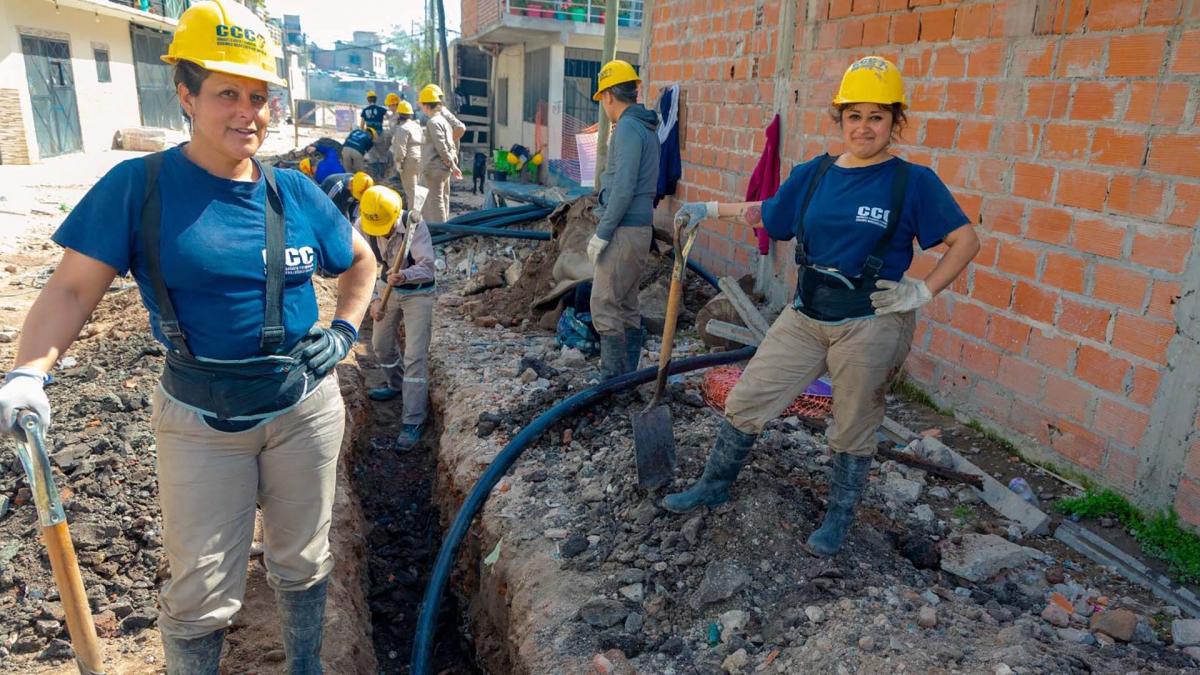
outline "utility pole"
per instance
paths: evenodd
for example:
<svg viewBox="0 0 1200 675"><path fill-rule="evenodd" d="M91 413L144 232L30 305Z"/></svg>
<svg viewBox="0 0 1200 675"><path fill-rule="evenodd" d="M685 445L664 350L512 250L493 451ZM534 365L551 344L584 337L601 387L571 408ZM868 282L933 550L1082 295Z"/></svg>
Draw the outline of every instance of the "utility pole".
<svg viewBox="0 0 1200 675"><path fill-rule="evenodd" d="M606 14L604 35L602 64L606 64L615 59L616 53L617 26L618 20L618 0L606 0ZM608 150L608 140L610 123L602 105L600 106L597 151L597 162L595 172L595 189L598 193L601 188L601 176L606 166Z"/></svg>
<svg viewBox="0 0 1200 675"><path fill-rule="evenodd" d="M433 0L436 4L438 20L438 36L441 55L441 75L442 87L445 92L451 92L453 88L449 62L449 54L446 36L446 29L444 0ZM447 95L448 102L454 100L451 96Z"/></svg>

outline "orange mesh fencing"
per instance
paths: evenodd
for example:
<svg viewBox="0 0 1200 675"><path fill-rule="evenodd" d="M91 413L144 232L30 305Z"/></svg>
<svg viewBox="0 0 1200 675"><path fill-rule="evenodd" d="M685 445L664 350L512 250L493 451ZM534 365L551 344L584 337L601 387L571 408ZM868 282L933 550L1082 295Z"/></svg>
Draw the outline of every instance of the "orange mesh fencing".
<svg viewBox="0 0 1200 675"><path fill-rule="evenodd" d="M726 398L741 376L743 369L737 366L723 366L707 370L702 382L701 389L702 396L708 404L718 410L724 411ZM809 418L824 418L831 412L832 397L802 394L786 409L781 417L792 415Z"/></svg>

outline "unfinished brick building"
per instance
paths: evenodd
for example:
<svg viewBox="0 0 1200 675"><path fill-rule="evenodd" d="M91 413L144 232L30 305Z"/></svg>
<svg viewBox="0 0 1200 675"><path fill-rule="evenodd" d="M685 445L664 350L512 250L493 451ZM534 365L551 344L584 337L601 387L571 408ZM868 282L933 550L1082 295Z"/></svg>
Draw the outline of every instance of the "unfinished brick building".
<svg viewBox="0 0 1200 675"><path fill-rule="evenodd" d="M922 313L907 374L934 397L1009 438L1031 456L1073 468L1154 508L1174 507L1191 524L1200 524L1200 230L1200 0L764 0L750 1L656 0L647 15L643 70L650 102L666 84L681 84L683 177L676 199L659 208L657 218L668 220L679 199L740 201L763 146L763 130L777 112L783 121L782 172L825 150L838 151L839 140L827 108L845 67L858 57L877 53L895 61L907 77L912 119L898 153L935 169L979 227L984 249L961 279ZM774 302L790 297L795 281L791 244L774 246L769 262L760 263L750 228L731 223L700 241L701 261L717 272L739 274L758 269ZM937 250L917 257L911 274L922 277L933 266Z"/></svg>

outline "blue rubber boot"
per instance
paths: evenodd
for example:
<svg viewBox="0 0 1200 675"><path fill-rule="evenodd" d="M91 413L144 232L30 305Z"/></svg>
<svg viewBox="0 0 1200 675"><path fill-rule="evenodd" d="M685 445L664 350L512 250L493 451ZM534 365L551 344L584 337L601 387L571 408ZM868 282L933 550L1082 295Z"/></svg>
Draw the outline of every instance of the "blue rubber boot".
<svg viewBox="0 0 1200 675"><path fill-rule="evenodd" d="M828 507L822 525L808 537L805 548L814 555L821 557L832 557L840 551L853 521L855 508L858 503L867 480L872 461L872 456L851 455L846 453L835 453L833 460L833 473L830 486Z"/></svg>
<svg viewBox="0 0 1200 675"><path fill-rule="evenodd" d="M632 329L627 328L625 333L626 343L626 351L625 372L637 371L646 336L646 332L645 328L640 327Z"/></svg>
<svg viewBox="0 0 1200 675"><path fill-rule="evenodd" d="M393 389L387 385L383 387L375 388L368 390L368 396L371 400L383 402L394 400L403 393L399 390Z"/></svg>
<svg viewBox="0 0 1200 675"><path fill-rule="evenodd" d="M729 489L743 466L758 435L739 431L726 420L718 433L716 442L708 457L704 471L700 479L686 491L669 495L664 498L662 504L665 509L677 513L686 513L702 506L715 507L729 500Z"/></svg>
<svg viewBox="0 0 1200 675"><path fill-rule="evenodd" d="M400 434L398 434L395 444L395 448L397 452L406 452L413 449L420 441L423 431L423 424L407 424L402 426Z"/></svg>
<svg viewBox="0 0 1200 675"><path fill-rule="evenodd" d="M626 346L627 342L625 334L617 335L600 335L600 377L601 381L607 380L626 373Z"/></svg>
<svg viewBox="0 0 1200 675"><path fill-rule="evenodd" d="M280 616L286 657L286 672L290 675L322 675L320 656L328 581L326 579L303 591L276 591L276 601Z"/></svg>
<svg viewBox="0 0 1200 675"><path fill-rule="evenodd" d="M187 639L176 638L162 635L167 675L218 675L218 668L223 645L225 631L222 629L197 638Z"/></svg>

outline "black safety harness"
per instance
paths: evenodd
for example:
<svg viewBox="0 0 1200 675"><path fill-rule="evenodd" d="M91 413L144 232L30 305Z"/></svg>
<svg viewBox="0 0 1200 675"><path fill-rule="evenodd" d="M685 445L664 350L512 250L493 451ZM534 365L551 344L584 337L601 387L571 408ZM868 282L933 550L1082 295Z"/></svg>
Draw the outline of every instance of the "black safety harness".
<svg viewBox="0 0 1200 675"><path fill-rule="evenodd" d="M835 321L872 316L875 312L869 296L878 290L876 285L885 257L899 224L905 203L910 167L908 163L901 159L893 177L891 200L886 229L869 254L858 277L849 277L837 269L811 264L804 243L805 217L811 201L821 180L835 162L837 157L828 154L821 158L809 183L795 226L795 262L799 266L797 288L793 305L795 309L814 319L821 321Z"/></svg>
<svg viewBox="0 0 1200 675"><path fill-rule="evenodd" d="M147 175L141 218L141 236L149 279L159 311L159 327L170 346L162 379L163 387L171 397L198 412L221 421L236 420L241 421L266 419L300 402L315 385L316 379L300 361L297 355L312 341L303 339L287 354L276 354L285 337L282 308L285 276L285 224L282 201L273 168L255 161L267 185L267 206L265 210L266 257L266 289L264 319L259 341L259 357L229 361L195 357L189 348L162 272L161 249L161 191L157 182L165 154L160 152L144 157Z"/></svg>

